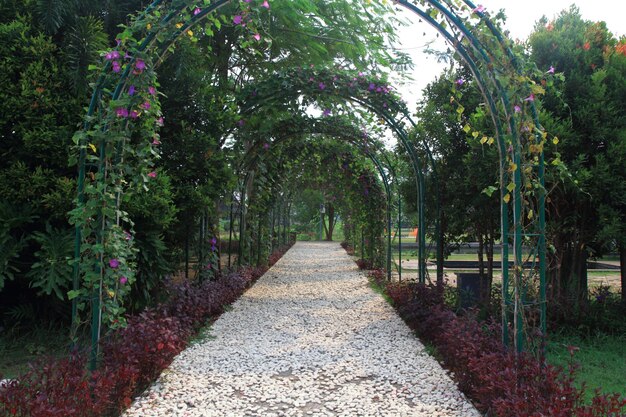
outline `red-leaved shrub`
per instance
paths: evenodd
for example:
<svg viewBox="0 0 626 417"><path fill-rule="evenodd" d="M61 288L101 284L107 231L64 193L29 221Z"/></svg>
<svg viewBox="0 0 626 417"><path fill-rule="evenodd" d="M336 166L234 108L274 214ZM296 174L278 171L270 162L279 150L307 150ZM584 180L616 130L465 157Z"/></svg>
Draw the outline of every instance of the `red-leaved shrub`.
<svg viewBox="0 0 626 417"><path fill-rule="evenodd" d="M443 304L443 289L414 283L385 283L377 280L391 299L398 312L411 328L424 340L435 346L446 368L452 372L460 388L482 412L489 416L508 417L536 417L540 416L561 417L618 417L626 415L626 399L616 395L604 395L598 392L590 405L582 405L583 391L574 385L575 368L566 370L549 365L530 355L516 355L501 344L501 328L499 323L480 322L471 312L459 317Z"/></svg>
<svg viewBox="0 0 626 417"><path fill-rule="evenodd" d="M130 405L132 398L148 386L170 364L174 357L186 347L189 339L204 325L223 311L224 307L234 301L257 279L265 273L266 268L243 267L236 272L217 276L215 280L198 283L168 283L169 300L130 318L127 327L111 332L101 341L101 357L98 369L94 372L88 372L86 355L75 354L63 359L45 358L32 365L30 370L16 379L0 385L0 416L31 417L91 417L115 415ZM280 252L281 256L289 248L283 248ZM275 254L274 262L281 257Z"/></svg>

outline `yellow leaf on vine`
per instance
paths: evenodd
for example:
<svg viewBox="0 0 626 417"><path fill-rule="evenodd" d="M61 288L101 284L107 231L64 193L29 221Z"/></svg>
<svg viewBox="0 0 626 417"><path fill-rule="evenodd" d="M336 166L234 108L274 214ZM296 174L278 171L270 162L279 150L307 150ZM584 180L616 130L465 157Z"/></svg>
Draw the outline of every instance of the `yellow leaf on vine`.
<svg viewBox="0 0 626 417"><path fill-rule="evenodd" d="M469 124L466 124L463 129L465 133L469 133L471 129L471 128Z"/></svg>
<svg viewBox="0 0 626 417"><path fill-rule="evenodd" d="M481 144L483 144L487 142L488 140L489 139L485 136L484 135L480 141Z"/></svg>
<svg viewBox="0 0 626 417"><path fill-rule="evenodd" d="M149 30L152 28L151 22L150 24L149 22L146 26L146 29Z"/></svg>
<svg viewBox="0 0 626 417"><path fill-rule="evenodd" d="M179 23L176 24L176 28L179 29L183 26L183 24L179 22Z"/></svg>
<svg viewBox="0 0 626 417"><path fill-rule="evenodd" d="M114 291L110 290L108 290L107 293L111 299L112 298L115 296L115 295Z"/></svg>
<svg viewBox="0 0 626 417"><path fill-rule="evenodd" d="M531 208L528 213L527 217L530 221L532 219L534 215L534 212Z"/></svg>
<svg viewBox="0 0 626 417"><path fill-rule="evenodd" d="M505 203L509 203L511 196L508 192L503 198L503 199Z"/></svg>
<svg viewBox="0 0 626 417"><path fill-rule="evenodd" d="M193 32L192 30L188 30L187 33L188 36L193 37Z"/></svg>
<svg viewBox="0 0 626 417"><path fill-rule="evenodd" d="M88 144L90 145L88 145L93 152L96 153L97 151L96 146L94 144L90 143Z"/></svg>
<svg viewBox="0 0 626 417"><path fill-rule="evenodd" d="M490 146L491 145L494 143L494 139L493 137L489 137L487 142Z"/></svg>
<svg viewBox="0 0 626 417"><path fill-rule="evenodd" d="M512 163L511 162L510 167L511 172L513 172L517 170L517 164L513 163Z"/></svg>
<svg viewBox="0 0 626 417"><path fill-rule="evenodd" d="M479 136L479 132L475 131L472 133L473 138L475 138L475 139Z"/></svg>
<svg viewBox="0 0 626 417"><path fill-rule="evenodd" d="M507 189L509 192L513 192L511 191L515 190L516 186L514 182L512 182L508 184Z"/></svg>
<svg viewBox="0 0 626 417"><path fill-rule="evenodd" d="M554 145L556 145L560 142L559 141L558 137L555 136L553 139L553 141L552 141Z"/></svg>

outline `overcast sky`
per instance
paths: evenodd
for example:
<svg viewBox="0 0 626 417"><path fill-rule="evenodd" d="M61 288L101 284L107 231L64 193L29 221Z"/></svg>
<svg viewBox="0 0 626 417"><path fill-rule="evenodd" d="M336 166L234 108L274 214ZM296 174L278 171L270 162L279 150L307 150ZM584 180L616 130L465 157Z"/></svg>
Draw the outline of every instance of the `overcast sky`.
<svg viewBox="0 0 626 417"><path fill-rule="evenodd" d="M626 35L626 0L481 0L474 0L475 4L483 5L487 11L494 12L504 8L507 19L505 29L510 31L511 38L525 40L533 29L535 22L544 15L551 19L557 16L561 10L567 9L573 4L579 7L582 17L587 20L606 22L608 29L618 37ZM434 57L422 54L423 46L426 42L435 39L435 31L424 23L418 24L418 17L408 12L403 13L412 23L401 31L402 48L413 56L416 69L414 76L414 82L402 89L404 98L408 102L411 109L415 109L415 104L419 97L422 89L442 71L445 65L436 63ZM438 49L444 50L446 48L441 41ZM427 34L426 38L422 35L425 30ZM409 94L405 93L410 90Z"/></svg>

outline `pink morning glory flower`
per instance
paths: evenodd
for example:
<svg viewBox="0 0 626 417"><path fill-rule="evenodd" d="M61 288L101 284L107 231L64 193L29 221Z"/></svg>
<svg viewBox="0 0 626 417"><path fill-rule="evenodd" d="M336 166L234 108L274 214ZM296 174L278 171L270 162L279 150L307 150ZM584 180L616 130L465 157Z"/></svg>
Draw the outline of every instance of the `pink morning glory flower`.
<svg viewBox="0 0 626 417"><path fill-rule="evenodd" d="M146 102L144 102L141 106L143 109L148 110L150 109L151 105L147 100Z"/></svg>
<svg viewBox="0 0 626 417"><path fill-rule="evenodd" d="M125 238L128 242L129 241L132 239L132 235L128 231L124 231Z"/></svg>
<svg viewBox="0 0 626 417"><path fill-rule="evenodd" d="M155 94L156 96L156 91L155 87L151 86L148 89L149 94L154 96Z"/></svg>
<svg viewBox="0 0 626 417"><path fill-rule="evenodd" d="M326 85L322 82L320 82L319 85L320 90L324 90L326 87Z"/></svg>
<svg viewBox="0 0 626 417"><path fill-rule="evenodd" d="M260 41L261 37L262 36L258 33L255 33L253 36L254 39L258 41Z"/></svg>
<svg viewBox="0 0 626 417"><path fill-rule="evenodd" d="M156 122L157 126L163 126L164 124L164 119L163 117L159 117Z"/></svg>
<svg viewBox="0 0 626 417"><path fill-rule="evenodd" d="M242 19L243 19L241 15L235 15L233 18L233 23L236 25L238 25L242 23Z"/></svg>
<svg viewBox="0 0 626 417"><path fill-rule="evenodd" d="M201 13L201 9L197 7L194 10L193 14L196 15L197 15Z"/></svg>
<svg viewBox="0 0 626 417"><path fill-rule="evenodd" d="M266 150L268 150L270 147L269 143L264 143L263 148Z"/></svg>
<svg viewBox="0 0 626 417"><path fill-rule="evenodd" d="M162 143L159 140L158 136L155 136L153 139L152 144L155 145L159 145Z"/></svg>
<svg viewBox="0 0 626 417"><path fill-rule="evenodd" d="M533 102L535 98L534 94L530 94L527 98L524 99L524 101L531 102Z"/></svg>
<svg viewBox="0 0 626 417"><path fill-rule="evenodd" d="M121 276L119 282L123 285L127 283L128 281L127 277L123 276Z"/></svg>
<svg viewBox="0 0 626 417"><path fill-rule="evenodd" d="M130 117L133 119L137 119L139 117L139 113L135 110L134 110L130 112Z"/></svg>
<svg viewBox="0 0 626 417"><path fill-rule="evenodd" d="M114 269L118 268L120 264L119 260L115 258L113 258L109 260L109 266Z"/></svg>
<svg viewBox="0 0 626 417"><path fill-rule="evenodd" d="M555 68L552 66L550 66L549 70L546 72L550 74L554 74L555 72Z"/></svg>
<svg viewBox="0 0 626 417"><path fill-rule="evenodd" d="M151 171L153 172L148 173L148 177L155 178L156 178L157 174L156 171Z"/></svg>
<svg viewBox="0 0 626 417"><path fill-rule="evenodd" d="M269 9L270 7L270 6L267 0L265 0L262 5L262 7Z"/></svg>
<svg viewBox="0 0 626 417"><path fill-rule="evenodd" d="M112 71L116 73L119 73L121 69L121 66L119 62L117 61L113 61L112 64Z"/></svg>
<svg viewBox="0 0 626 417"><path fill-rule="evenodd" d="M117 117L127 118L129 115L128 111L126 108L120 107L121 108L117 108L116 113Z"/></svg>
<svg viewBox="0 0 626 417"><path fill-rule="evenodd" d="M514 108L515 113L517 113L521 112L521 107L519 105L515 105Z"/></svg>
<svg viewBox="0 0 626 417"><path fill-rule="evenodd" d="M484 13L486 9L483 5L479 5L472 11L475 13Z"/></svg>

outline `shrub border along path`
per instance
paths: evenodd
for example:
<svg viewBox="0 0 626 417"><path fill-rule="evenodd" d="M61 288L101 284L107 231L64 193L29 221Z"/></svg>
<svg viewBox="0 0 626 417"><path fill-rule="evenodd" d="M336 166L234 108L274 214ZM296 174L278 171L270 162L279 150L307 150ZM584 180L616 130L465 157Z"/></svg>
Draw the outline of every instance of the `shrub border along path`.
<svg viewBox="0 0 626 417"><path fill-rule="evenodd" d="M216 280L206 281L198 285L187 282L169 285L170 298L164 302L135 316L129 317L127 327L116 330L103 342L101 363L97 371L88 373L86 355L76 354L60 359L43 359L32 365L30 371L0 386L0 416L47 417L60 416L89 417L117 415L131 404L133 397L143 391L170 364L174 357L184 349L206 323L215 319L269 268L244 267L237 271L219 276ZM287 251L287 247L272 254L269 264L274 264Z"/></svg>
<svg viewBox="0 0 626 417"><path fill-rule="evenodd" d="M571 368L567 370L549 365L527 354L517 357L501 343L500 324L479 322L473 314L458 316L444 304L442 290L432 286L414 283L401 283L387 282L384 270L369 270L369 276L371 280L388 298L400 316L420 338L435 348L443 366L452 372L460 388L486 416L509 417L626 417L626 399L618 394L604 394L597 391L590 404L584 404L584 388L577 388L574 383L575 369Z"/></svg>

